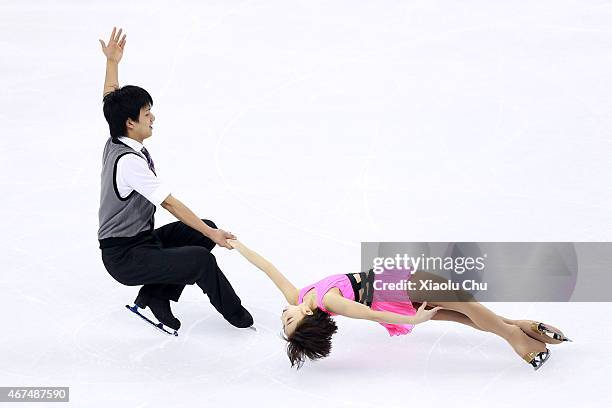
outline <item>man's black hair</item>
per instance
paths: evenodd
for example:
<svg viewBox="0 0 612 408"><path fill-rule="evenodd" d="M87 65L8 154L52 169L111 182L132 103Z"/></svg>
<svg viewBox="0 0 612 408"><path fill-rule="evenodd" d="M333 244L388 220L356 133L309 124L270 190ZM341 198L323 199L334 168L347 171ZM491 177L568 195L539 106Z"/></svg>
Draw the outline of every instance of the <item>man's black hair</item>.
<svg viewBox="0 0 612 408"><path fill-rule="evenodd" d="M144 89L137 86L127 85L105 95L103 99L103 110L105 118L109 125L110 134L112 138L117 138L121 136L127 136L126 122L129 118L137 123L139 119L140 109L144 107L150 107L154 104L151 95Z"/></svg>

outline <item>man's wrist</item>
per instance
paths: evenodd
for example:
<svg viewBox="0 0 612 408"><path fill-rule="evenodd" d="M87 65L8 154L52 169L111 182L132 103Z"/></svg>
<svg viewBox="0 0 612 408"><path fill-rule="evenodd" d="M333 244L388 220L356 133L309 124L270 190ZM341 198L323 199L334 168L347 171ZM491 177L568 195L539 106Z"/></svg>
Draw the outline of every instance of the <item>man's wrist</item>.
<svg viewBox="0 0 612 408"><path fill-rule="evenodd" d="M203 222L204 226L204 227L201 228L200 231L205 237L210 238L211 236L211 232L214 230Z"/></svg>

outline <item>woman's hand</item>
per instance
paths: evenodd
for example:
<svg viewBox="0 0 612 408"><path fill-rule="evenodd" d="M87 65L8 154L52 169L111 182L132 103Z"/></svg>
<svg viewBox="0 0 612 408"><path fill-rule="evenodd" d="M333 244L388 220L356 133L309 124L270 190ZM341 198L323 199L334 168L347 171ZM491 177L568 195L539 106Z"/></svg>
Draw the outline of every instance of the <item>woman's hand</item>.
<svg viewBox="0 0 612 408"><path fill-rule="evenodd" d="M244 244L237 239L235 238L231 239L228 239L227 241L230 246L234 249L240 250L239 251L244 248Z"/></svg>
<svg viewBox="0 0 612 408"><path fill-rule="evenodd" d="M108 42L106 45L103 40L99 39L102 47L102 50L107 59L114 62L119 63L122 57L125 44L126 44L126 34L121 37L122 31L121 27L117 33L116 31L116 27L114 27Z"/></svg>
<svg viewBox="0 0 612 408"><path fill-rule="evenodd" d="M421 306L418 308L417 313L412 317L416 320L416 324L424 322L429 320L433 318L433 316L438 312L436 311L440 310L444 308L438 306L428 310L424 309L428 302L423 302Z"/></svg>

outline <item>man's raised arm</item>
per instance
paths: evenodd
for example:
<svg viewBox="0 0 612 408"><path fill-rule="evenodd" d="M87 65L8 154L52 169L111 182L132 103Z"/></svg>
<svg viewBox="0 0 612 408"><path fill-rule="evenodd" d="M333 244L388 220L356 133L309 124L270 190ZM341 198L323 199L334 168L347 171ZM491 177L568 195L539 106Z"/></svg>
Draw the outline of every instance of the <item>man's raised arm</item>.
<svg viewBox="0 0 612 408"><path fill-rule="evenodd" d="M126 43L126 34L121 37L122 31L121 27L117 33L116 28L114 26L107 45L103 40L99 39L103 52L107 59L103 96L119 88L118 71L118 65L122 57L124 48Z"/></svg>

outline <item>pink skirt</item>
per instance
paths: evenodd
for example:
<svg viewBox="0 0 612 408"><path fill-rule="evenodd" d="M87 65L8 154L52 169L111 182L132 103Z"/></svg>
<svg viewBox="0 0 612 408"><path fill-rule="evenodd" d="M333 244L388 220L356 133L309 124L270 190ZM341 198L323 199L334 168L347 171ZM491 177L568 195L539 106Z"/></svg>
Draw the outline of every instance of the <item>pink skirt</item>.
<svg viewBox="0 0 612 408"><path fill-rule="evenodd" d="M404 315L412 316L416 314L416 310L409 300L406 302L373 302L371 306L372 310L391 312ZM386 328L390 336L404 335L410 333L415 325L407 324L398 324L378 323Z"/></svg>
<svg viewBox="0 0 612 408"><path fill-rule="evenodd" d="M392 312L403 315L412 316L418 312L413 306L409 297L405 290L397 291L379 291L375 290L371 310ZM410 271L386 270L381 274L377 275L375 279L378 279L384 282L401 282L401 279L410 280L412 276ZM379 323L386 328L390 336L404 335L410 333L415 325L408 324L397 324Z"/></svg>

